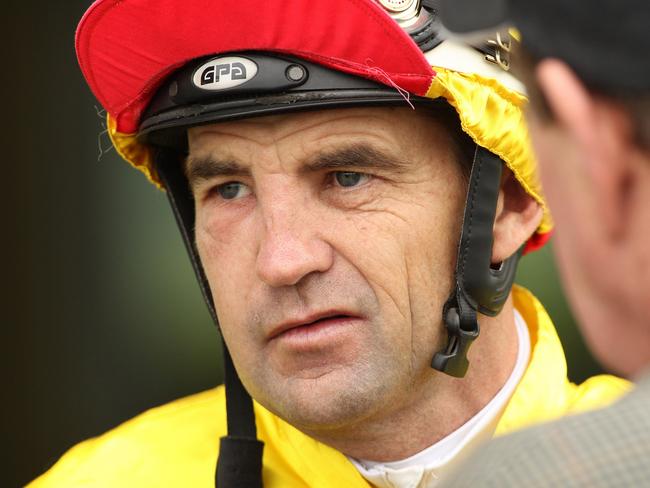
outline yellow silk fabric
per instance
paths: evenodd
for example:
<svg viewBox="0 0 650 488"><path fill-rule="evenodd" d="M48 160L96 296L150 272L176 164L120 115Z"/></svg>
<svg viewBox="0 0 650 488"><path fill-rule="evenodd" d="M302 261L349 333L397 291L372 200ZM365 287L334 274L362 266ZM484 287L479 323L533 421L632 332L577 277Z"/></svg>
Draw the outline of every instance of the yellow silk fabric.
<svg viewBox="0 0 650 488"><path fill-rule="evenodd" d="M527 100L523 95L507 89L495 80L475 74L461 73L438 67L434 67L436 74L426 96L433 99L443 97L456 109L463 129L475 142L501 157L525 190L543 207L544 217L537 230L541 235L552 230L552 220L545 203L537 171L537 165L532 149L524 116L523 108Z"/></svg>

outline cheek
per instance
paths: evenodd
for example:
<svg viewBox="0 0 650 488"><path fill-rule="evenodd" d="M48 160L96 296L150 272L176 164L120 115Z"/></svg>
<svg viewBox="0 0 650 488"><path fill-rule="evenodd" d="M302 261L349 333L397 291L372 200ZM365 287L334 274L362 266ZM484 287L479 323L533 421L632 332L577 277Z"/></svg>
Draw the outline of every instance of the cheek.
<svg viewBox="0 0 650 488"><path fill-rule="evenodd" d="M455 261L455 255L460 228L460 217L462 210L462 183L450 189L427 192L413 192L410 197L402 196L376 208L350 218L343 224L338 224L334 246L343 257L357 267L373 289L388 320L402 324L425 317L429 321L433 310L437 318L450 289Z"/></svg>
<svg viewBox="0 0 650 488"><path fill-rule="evenodd" d="M336 225L332 226L332 245L343 258L355 267L371 286L380 302L390 301L399 308L403 308L407 301L405 295L406 270L404 264L404 255L408 240L405 232L409 227L408 223L395 213L379 212L372 211L350 217Z"/></svg>
<svg viewBox="0 0 650 488"><path fill-rule="evenodd" d="M408 230L409 234L406 253L407 261L415 276L427 271L437 277L441 273L446 275L454 268L456 252L460 235L465 200L466 186L465 180L455 172L450 171L442 175L438 183L429 185L419 196L418 201L419 205L414 207L412 227Z"/></svg>
<svg viewBox="0 0 650 488"><path fill-rule="evenodd" d="M442 320L442 312L444 304L448 298L453 287L457 241L457 234L448 227L442 229L437 226L427 232L423 229L419 236L413 239L420 242L420 246L410 246L407 254L406 265L409 280L408 287L408 292L410 299L410 310L413 326L414 347L430 355L431 349L443 339L444 331Z"/></svg>
<svg viewBox="0 0 650 488"><path fill-rule="evenodd" d="M410 310L413 323L413 335L417 340L413 342L429 349L443 335L442 316L442 309L452 290L465 196L465 185L463 180L450 180L450 186L440 186L428 195L426 203L417 214L417 222L410 231L405 253L405 267L408 277L408 292L410 300Z"/></svg>
<svg viewBox="0 0 650 488"><path fill-rule="evenodd" d="M235 312L243 310L248 300L254 277L255 261L255 254L252 248L252 240L249 235L248 239L243 239L242 235L246 233L245 222L238 225L226 227L222 225L218 226L197 216L196 233L196 244L200 259L210 286L213 298L222 326L236 320Z"/></svg>

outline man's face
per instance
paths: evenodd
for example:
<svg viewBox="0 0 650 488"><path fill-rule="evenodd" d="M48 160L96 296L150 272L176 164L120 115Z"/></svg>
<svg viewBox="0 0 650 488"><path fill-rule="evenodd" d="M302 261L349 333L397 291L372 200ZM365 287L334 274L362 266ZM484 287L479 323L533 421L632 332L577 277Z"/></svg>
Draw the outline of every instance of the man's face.
<svg viewBox="0 0 650 488"><path fill-rule="evenodd" d="M196 244L211 287L224 337L244 385L257 401L302 429L335 428L373 416L387 415L436 392L425 386L436 380L429 361L445 340L441 319L442 305L450 293L466 185L447 130L427 112L392 108L362 108L282 115L190 128L187 172L196 202Z"/></svg>

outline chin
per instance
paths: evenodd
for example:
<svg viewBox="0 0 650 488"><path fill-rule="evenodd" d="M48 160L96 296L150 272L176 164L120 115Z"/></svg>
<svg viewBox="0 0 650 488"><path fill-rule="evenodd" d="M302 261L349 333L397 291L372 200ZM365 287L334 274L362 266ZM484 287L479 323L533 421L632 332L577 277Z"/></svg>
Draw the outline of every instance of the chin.
<svg viewBox="0 0 650 488"><path fill-rule="evenodd" d="M325 431L344 427L361 421L371 416L387 405L389 390L388 382L381 383L382 377L361 379L363 375L355 374L349 371L338 370L313 378L291 378L273 391L263 392L259 399L254 395L258 402L283 419L303 431Z"/></svg>

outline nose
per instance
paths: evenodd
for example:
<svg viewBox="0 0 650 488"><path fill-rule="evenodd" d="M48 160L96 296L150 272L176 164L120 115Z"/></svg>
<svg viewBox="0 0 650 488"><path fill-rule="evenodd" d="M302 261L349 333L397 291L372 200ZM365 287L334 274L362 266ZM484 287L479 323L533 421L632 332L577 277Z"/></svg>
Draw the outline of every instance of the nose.
<svg viewBox="0 0 650 488"><path fill-rule="evenodd" d="M290 286L298 284L303 277L315 272L326 272L332 265L334 257L332 247L323 239L322 232L323 226L309 209L294 200L284 198L284 201L276 201L263 212L263 227L256 263L256 271L259 278L268 285L273 287Z"/></svg>

